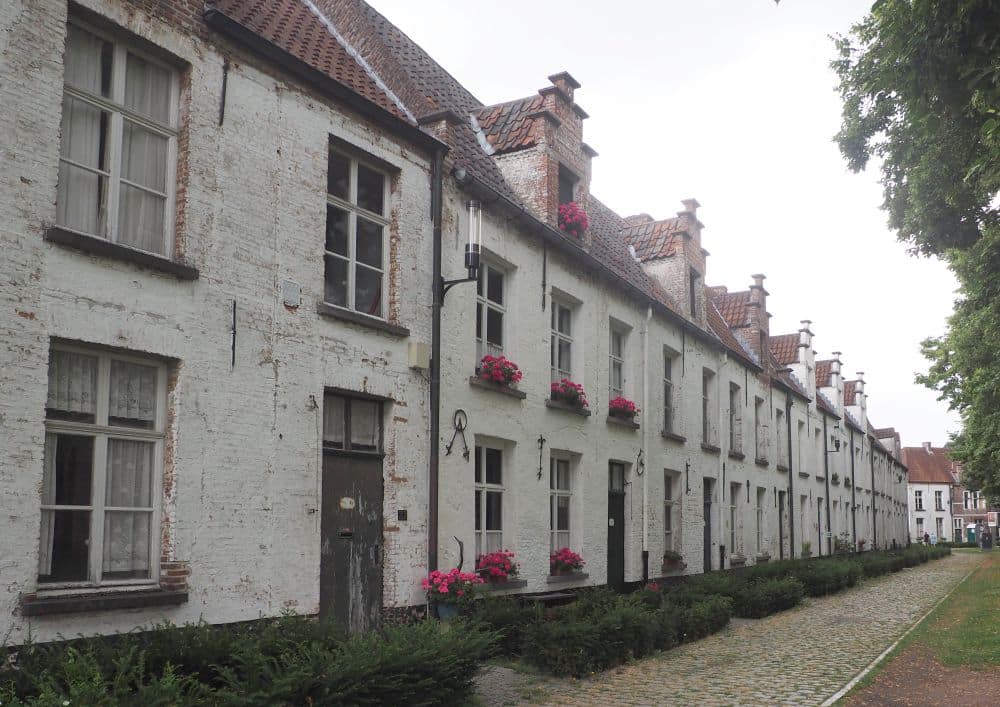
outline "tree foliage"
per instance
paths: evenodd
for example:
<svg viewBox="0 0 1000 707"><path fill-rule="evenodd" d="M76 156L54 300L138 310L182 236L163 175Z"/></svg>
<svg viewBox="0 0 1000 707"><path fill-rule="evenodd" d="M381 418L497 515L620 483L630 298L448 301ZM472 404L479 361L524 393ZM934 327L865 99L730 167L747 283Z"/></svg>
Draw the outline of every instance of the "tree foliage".
<svg viewBox="0 0 1000 707"><path fill-rule="evenodd" d="M934 389L962 416L963 430L952 439L953 456L964 464L964 481L970 486L1000 497L1000 196L1000 0L878 0L864 19L836 41L838 56L832 65L839 76L843 108L842 128L835 138L850 168L860 172L873 160L879 165L890 226L913 253L944 257L957 276L962 289L945 335L922 343L931 368L917 380Z"/></svg>

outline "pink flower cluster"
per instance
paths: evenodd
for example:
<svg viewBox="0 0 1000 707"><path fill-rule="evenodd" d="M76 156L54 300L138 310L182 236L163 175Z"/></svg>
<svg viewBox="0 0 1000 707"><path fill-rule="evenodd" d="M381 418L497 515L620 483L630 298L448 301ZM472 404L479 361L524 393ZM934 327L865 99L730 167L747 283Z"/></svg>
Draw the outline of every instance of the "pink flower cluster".
<svg viewBox="0 0 1000 707"><path fill-rule="evenodd" d="M499 356L485 355L481 360L479 366L479 377L484 380L508 386L510 386L518 382L522 379L522 373L517 364L503 356Z"/></svg>
<svg viewBox="0 0 1000 707"><path fill-rule="evenodd" d="M519 569L518 564L514 561L515 555L512 551L504 550L482 554L477 557L476 562L476 570L482 575L487 578L503 579L517 576Z"/></svg>
<svg viewBox="0 0 1000 707"><path fill-rule="evenodd" d="M586 213L580 205L575 202L569 202L559 206L558 211L558 224L560 229L575 237L580 238L589 226L589 219Z"/></svg>
<svg viewBox="0 0 1000 707"><path fill-rule="evenodd" d="M640 410L632 401L624 397L620 396L613 399L609 402L609 412L623 417L634 417Z"/></svg>
<svg viewBox="0 0 1000 707"><path fill-rule="evenodd" d="M589 406L584 390L582 385L575 383L568 379L564 378L557 382L553 382L550 388L552 400L559 400L581 408L585 408Z"/></svg>
<svg viewBox="0 0 1000 707"><path fill-rule="evenodd" d="M483 584L484 580L475 574L462 572L457 567L445 572L435 570L430 573L429 577L422 580L422 585L430 601L456 601L460 598L472 594L475 589L475 585Z"/></svg>
<svg viewBox="0 0 1000 707"><path fill-rule="evenodd" d="M644 589L650 591L655 592L659 592L661 589L660 585L654 581L650 581L645 584Z"/></svg>
<svg viewBox="0 0 1000 707"><path fill-rule="evenodd" d="M584 566L585 562L579 554L565 547L550 554L550 571L556 571L562 569L578 570Z"/></svg>

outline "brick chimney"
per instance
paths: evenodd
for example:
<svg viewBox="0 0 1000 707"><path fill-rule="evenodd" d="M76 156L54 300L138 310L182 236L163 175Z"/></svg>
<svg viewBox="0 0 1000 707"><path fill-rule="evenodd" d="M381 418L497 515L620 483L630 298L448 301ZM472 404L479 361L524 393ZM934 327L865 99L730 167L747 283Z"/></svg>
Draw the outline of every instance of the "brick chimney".
<svg viewBox="0 0 1000 707"><path fill-rule="evenodd" d="M763 283L766 278L763 274L752 274L753 284L749 287L750 295L749 307L750 327L748 333L748 342L762 363L766 360L766 353L769 349L769 323L770 315L767 311L766 300L768 293L764 287Z"/></svg>
<svg viewBox="0 0 1000 707"><path fill-rule="evenodd" d="M815 352L812 346L813 333L810 320L800 320L798 352L797 362L792 368L795 375L805 387L811 398L815 399L816 395L815 362Z"/></svg>
<svg viewBox="0 0 1000 707"><path fill-rule="evenodd" d="M932 450L932 443L928 441L926 441L922 443L923 449L929 454L933 453Z"/></svg>

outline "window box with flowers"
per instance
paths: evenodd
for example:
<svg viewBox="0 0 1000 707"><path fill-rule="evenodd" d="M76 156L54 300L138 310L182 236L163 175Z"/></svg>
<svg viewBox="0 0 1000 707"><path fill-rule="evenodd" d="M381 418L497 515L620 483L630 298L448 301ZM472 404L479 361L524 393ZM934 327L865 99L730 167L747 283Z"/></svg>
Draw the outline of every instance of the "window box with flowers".
<svg viewBox="0 0 1000 707"><path fill-rule="evenodd" d="M566 378L562 378L559 382L552 383L550 387L550 400L545 402L548 407L565 410L586 416L590 415L589 405L582 385L577 384Z"/></svg>
<svg viewBox="0 0 1000 707"><path fill-rule="evenodd" d="M662 560L662 570L664 574L685 569L686 565L681 554L675 551L668 550L664 552Z"/></svg>
<svg viewBox="0 0 1000 707"><path fill-rule="evenodd" d="M478 365L476 375L470 378L470 385L503 393L519 399L523 399L527 396L523 391L517 390L515 386L522 378L522 372L516 363L502 356L485 355Z"/></svg>
<svg viewBox="0 0 1000 707"><path fill-rule="evenodd" d="M558 209L558 225L560 230L576 238L580 239L589 227L589 219L587 214L583 208L576 202L569 202L560 205Z"/></svg>
<svg viewBox="0 0 1000 707"><path fill-rule="evenodd" d="M580 572L585 564L581 555L573 551L569 547L564 547L550 554L550 575L555 576L571 576L581 574Z"/></svg>
<svg viewBox="0 0 1000 707"><path fill-rule="evenodd" d="M638 430L639 426L634 419L640 411L633 401L621 396L612 399L609 403L609 409L608 422L624 425Z"/></svg>
<svg viewBox="0 0 1000 707"><path fill-rule="evenodd" d="M490 584L505 584L511 580L516 579L519 573L519 566L515 559L515 553L508 550L501 550L479 555L476 560L476 571L482 577L484 581Z"/></svg>
<svg viewBox="0 0 1000 707"><path fill-rule="evenodd" d="M435 605L438 617L446 621L455 618L458 614L462 606L468 606L474 598L477 585L482 585L485 581L476 574L462 572L457 567L445 572L434 570L422 582L428 601Z"/></svg>

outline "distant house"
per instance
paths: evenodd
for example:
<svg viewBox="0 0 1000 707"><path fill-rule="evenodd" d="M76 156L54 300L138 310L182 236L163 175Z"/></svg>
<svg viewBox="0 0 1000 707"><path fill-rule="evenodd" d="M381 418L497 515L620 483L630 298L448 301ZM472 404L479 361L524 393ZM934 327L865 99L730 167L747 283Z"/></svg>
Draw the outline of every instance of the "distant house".
<svg viewBox="0 0 1000 707"><path fill-rule="evenodd" d="M902 451L904 462L909 470L908 487L910 515L909 522L909 533L912 541L920 541L925 534L934 535L940 540L960 541L964 534L964 519L954 514L956 491L959 487L959 467L951 460L946 448L936 448L926 441L921 447L905 447Z"/></svg>

